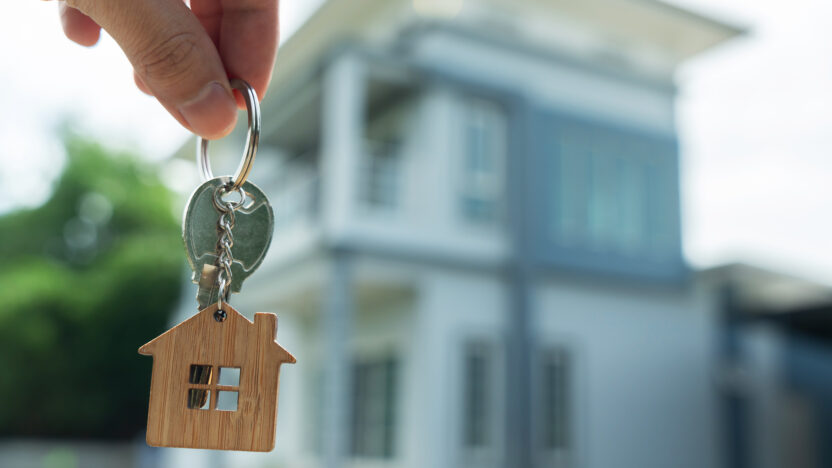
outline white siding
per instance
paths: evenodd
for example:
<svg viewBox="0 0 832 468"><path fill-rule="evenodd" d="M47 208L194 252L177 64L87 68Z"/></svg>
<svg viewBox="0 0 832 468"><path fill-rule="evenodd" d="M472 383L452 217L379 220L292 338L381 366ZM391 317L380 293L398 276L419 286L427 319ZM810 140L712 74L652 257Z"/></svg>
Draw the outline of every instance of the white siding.
<svg viewBox="0 0 832 468"><path fill-rule="evenodd" d="M536 292L534 328L541 346L549 343L566 345L574 353L576 434L580 466L601 468L613 466L619 468L710 467L717 463L716 430L716 406L713 373L715 318L701 295L694 289L662 291L603 283L559 279L540 283Z"/></svg>

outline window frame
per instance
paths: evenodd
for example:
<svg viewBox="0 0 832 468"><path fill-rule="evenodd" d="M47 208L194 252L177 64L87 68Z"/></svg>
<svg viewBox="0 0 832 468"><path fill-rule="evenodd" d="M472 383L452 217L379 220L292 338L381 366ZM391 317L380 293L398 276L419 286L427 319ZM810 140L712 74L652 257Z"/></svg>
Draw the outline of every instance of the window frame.
<svg viewBox="0 0 832 468"><path fill-rule="evenodd" d="M361 138L361 151L357 165L356 190L357 202L362 209L372 212L393 213L403 208L406 189L405 161L408 144L412 137L411 130L421 112L420 101L418 93L403 95L377 106L368 106L367 113L364 118L364 126Z"/></svg>
<svg viewBox="0 0 832 468"><path fill-rule="evenodd" d="M355 458L378 460L393 460L397 455L400 404L402 363L398 356L391 354L384 354L355 358L351 367L351 391L349 403L350 419L350 428L349 451L350 455ZM366 401L359 401L359 395L367 382L360 380L362 372L374 371L378 372L379 368L383 369L381 373L383 384L381 388L379 397L372 400L382 400L382 405L381 452L374 452L366 446L366 433L360 432L370 426L366 420Z"/></svg>
<svg viewBox="0 0 832 468"><path fill-rule="evenodd" d="M585 432L586 409L583 407L585 400L583 396L587 390L583 382L580 368L582 357L578 346L568 340L555 340L540 344L536 349L533 362L534 385L533 390L533 449L540 466L550 466L556 468L567 468L581 465L584 439L581 435ZM565 406L567 414L565 422L567 434L566 445L561 447L546 446L546 403L545 374L544 367L554 359L565 361L566 375L564 385L566 396Z"/></svg>
<svg viewBox="0 0 832 468"><path fill-rule="evenodd" d="M463 379L461 387L462 408L461 439L465 450L473 451L491 448L496 442L494 408L495 393L494 382L495 371L493 345L483 340L472 340L465 345L462 357L462 373ZM476 403L471 397L469 390L476 390L472 386L478 384L485 385L485 389L479 389L481 393L482 405L488 413L480 422L485 427L475 428L469 417L476 414L479 408L472 408ZM472 359L483 359L479 364L483 366L480 377L482 382L471 382L471 367ZM482 440L471 440L479 438Z"/></svg>
<svg viewBox="0 0 832 468"><path fill-rule="evenodd" d="M543 214L529 219L528 242L537 253L536 260L540 266L555 269L599 273L660 284L680 284L688 279L690 272L682 255L678 144L675 135L565 113L551 109L533 108L529 114L530 137L536 142L530 148L528 165L522 169L529 185L521 191L522 198L529 209ZM614 213L615 217L639 218L641 226L611 229L618 221L596 224L591 234L587 210L595 177L631 164L634 172L627 180L615 176L617 186L626 183L642 184L631 197L598 193L596 201L606 206L605 211ZM579 189L570 199L582 208L572 209L577 216L562 218L561 214L566 212L562 191L566 186L564 182L577 177L584 180L570 182ZM598 160L596 173L592 175L592 160ZM570 166L577 175L563 173ZM637 203L636 207L620 206L624 203ZM632 239L637 233L647 236L641 239ZM627 194L627 186L615 189Z"/></svg>
<svg viewBox="0 0 832 468"><path fill-rule="evenodd" d="M359 171L360 175L359 200L362 206L368 209L376 211L395 211L401 206L402 190L402 141L384 140L365 140L364 149Z"/></svg>
<svg viewBox="0 0 832 468"><path fill-rule="evenodd" d="M189 364L188 369L187 380L186 395L190 395L191 390L203 390L208 391L209 404L209 408L192 408L186 399L186 408L190 410L236 412L240 410L240 391L243 373L242 366L224 366L208 364ZM218 409L219 392L232 392L237 394L237 407L233 410L228 410ZM238 369L240 374L238 382L238 385L220 385L219 381L222 369ZM191 381L191 375L194 366L199 366L208 367L210 371L208 383L204 384L195 383Z"/></svg>
<svg viewBox="0 0 832 468"><path fill-rule="evenodd" d="M459 174L456 178L457 187L455 204L458 215L467 224L477 226L495 226L505 219L506 174L510 140L510 112L500 101L476 95L470 95L463 98L460 104L461 124L459 128L460 142L459 157L457 163ZM478 143L485 152L479 156L479 163L472 164L472 132L474 127L479 127L486 140ZM489 216L475 215L469 208L469 202L491 204ZM490 170L471 170L475 166L491 166ZM488 126L498 120L499 132Z"/></svg>
<svg viewBox="0 0 832 468"><path fill-rule="evenodd" d="M457 336L456 359L454 359L453 371L458 377L454 383L454 390L458 410L454 412L454 437L458 459L457 466L472 468L497 468L505 454L505 426L507 394L506 373L505 338L492 330L481 326ZM467 384L465 380L466 374L465 365L470 348L479 348L479 352L485 351L489 370L487 379L491 387L486 405L491 409L491 415L487 430L490 439L488 445L474 446L467 445L465 440L466 412L465 404Z"/></svg>

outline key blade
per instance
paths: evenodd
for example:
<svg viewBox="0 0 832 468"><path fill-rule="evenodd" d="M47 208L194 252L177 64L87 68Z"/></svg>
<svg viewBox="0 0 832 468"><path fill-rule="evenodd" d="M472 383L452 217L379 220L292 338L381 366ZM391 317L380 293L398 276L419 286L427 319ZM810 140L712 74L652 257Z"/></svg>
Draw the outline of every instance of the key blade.
<svg viewBox="0 0 832 468"><path fill-rule="evenodd" d="M198 304L198 310L202 310L209 305L218 302L218 278L219 268L211 264L204 264L199 281L196 299Z"/></svg>

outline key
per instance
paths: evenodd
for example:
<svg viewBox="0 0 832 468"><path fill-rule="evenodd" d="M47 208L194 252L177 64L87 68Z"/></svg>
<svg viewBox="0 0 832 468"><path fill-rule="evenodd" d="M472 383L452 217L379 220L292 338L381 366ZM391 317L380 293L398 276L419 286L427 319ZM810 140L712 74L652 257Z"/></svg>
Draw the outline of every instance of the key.
<svg viewBox="0 0 832 468"><path fill-rule="evenodd" d="M201 309L216 300L217 293L214 285L209 285L210 277L202 278L204 274L211 275L216 279L216 272L210 269L206 272L205 265L213 266L217 260L217 243L218 239L217 222L221 213L216 208L213 202L215 190L229 181L229 177L218 177L205 182L194 191L186 207L183 228L183 238L189 263L193 272L192 281L201 285L197 297ZM247 194L247 202L235 211L235 224L232 230L234 241L232 249L233 259L230 290L235 293L241 290L242 282L261 264L270 245L274 227L274 219L273 210L265 194L251 182L247 182L241 187Z"/></svg>
<svg viewBox="0 0 832 468"><path fill-rule="evenodd" d="M198 306L198 310L202 310L209 305L218 302L218 277L219 269L217 266L210 264L204 264L203 269L198 284L197 298Z"/></svg>

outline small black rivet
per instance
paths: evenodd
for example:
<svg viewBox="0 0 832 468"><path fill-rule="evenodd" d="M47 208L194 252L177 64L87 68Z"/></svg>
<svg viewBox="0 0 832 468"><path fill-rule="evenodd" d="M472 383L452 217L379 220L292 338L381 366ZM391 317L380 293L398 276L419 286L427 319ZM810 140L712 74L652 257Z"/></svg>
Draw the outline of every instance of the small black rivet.
<svg viewBox="0 0 832 468"><path fill-rule="evenodd" d="M225 311L220 309L221 310L217 310L214 314L214 317L217 322L222 322L226 319L227 315Z"/></svg>

